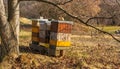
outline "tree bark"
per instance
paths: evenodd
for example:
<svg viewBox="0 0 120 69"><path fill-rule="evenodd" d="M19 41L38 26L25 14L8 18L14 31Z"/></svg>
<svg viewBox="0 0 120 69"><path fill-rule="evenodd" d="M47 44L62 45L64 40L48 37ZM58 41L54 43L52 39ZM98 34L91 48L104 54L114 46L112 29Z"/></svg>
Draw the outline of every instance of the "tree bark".
<svg viewBox="0 0 120 69"><path fill-rule="evenodd" d="M19 0L8 0L8 20L11 26L13 33L14 36L17 40L17 44L16 46L19 50L19 29L20 25L19 16Z"/></svg>
<svg viewBox="0 0 120 69"><path fill-rule="evenodd" d="M19 0L8 0L8 21L10 24L11 30L13 31L12 35L13 33L14 38L16 38L17 43L16 44L16 48L17 52L15 53L19 53L19 29L20 25L19 16Z"/></svg>
<svg viewBox="0 0 120 69"><path fill-rule="evenodd" d="M1 8L0 13L0 31L1 39L3 44L4 45L0 46L0 60L2 61L3 58L8 55L14 55L12 54L17 55L19 54L18 45L18 39L16 38L17 34L16 33L14 37L14 31L12 31L17 28L15 26L13 30L13 28L12 26L13 26L11 22L10 24L7 20L7 17L6 17L4 5L3 0L0 0L0 10ZM11 20L14 19L15 19L15 17L9 20L12 22ZM14 20L13 21L13 25L14 23L14 21L18 21L16 20L18 19ZM14 10L13 12L15 13Z"/></svg>

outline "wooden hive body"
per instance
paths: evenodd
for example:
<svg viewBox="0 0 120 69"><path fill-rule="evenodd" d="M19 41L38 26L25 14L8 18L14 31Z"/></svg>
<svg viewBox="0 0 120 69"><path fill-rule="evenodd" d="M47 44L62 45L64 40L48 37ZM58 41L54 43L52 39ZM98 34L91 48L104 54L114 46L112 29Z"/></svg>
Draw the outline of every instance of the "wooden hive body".
<svg viewBox="0 0 120 69"><path fill-rule="evenodd" d="M55 47L57 48L55 49L60 49L58 48L62 49L63 47L63 49L67 47L70 47L71 45L71 41L70 41L72 26L72 22L66 21L52 21L51 23L51 27L50 40L50 46Z"/></svg>
<svg viewBox="0 0 120 69"><path fill-rule="evenodd" d="M72 25L73 23L69 21L50 21L46 20L48 21L44 20L32 20L32 44L34 44L38 46L38 47L35 48L37 49L41 47L46 47L44 48L48 49L49 56L50 55L55 55L57 50L60 50L60 52L63 52L63 50L68 49L71 45L71 35ZM33 47L34 49L34 46Z"/></svg>
<svg viewBox="0 0 120 69"><path fill-rule="evenodd" d="M52 21L51 24L50 37L49 45L50 43L49 51L49 55L55 55L53 56L58 55L56 54L58 50L59 52L60 50L60 55L64 54L63 53L63 50L68 49L71 45L71 38L69 37L71 37L72 23L73 22L65 21Z"/></svg>
<svg viewBox="0 0 120 69"><path fill-rule="evenodd" d="M39 35L40 41L40 45L44 46L48 48L49 46L50 33L50 27L49 29L50 25L51 24L46 23L51 21L40 21L40 26Z"/></svg>
<svg viewBox="0 0 120 69"><path fill-rule="evenodd" d="M37 20L32 20L32 44L38 45L39 43L39 21Z"/></svg>

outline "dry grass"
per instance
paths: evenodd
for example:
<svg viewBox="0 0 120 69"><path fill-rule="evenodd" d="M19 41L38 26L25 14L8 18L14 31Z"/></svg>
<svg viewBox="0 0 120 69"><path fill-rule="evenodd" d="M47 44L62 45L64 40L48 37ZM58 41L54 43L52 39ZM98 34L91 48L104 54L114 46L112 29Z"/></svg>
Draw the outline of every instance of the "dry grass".
<svg viewBox="0 0 120 69"><path fill-rule="evenodd" d="M66 52L64 56L62 57L49 57L44 55L32 53L30 52L22 52L23 57L27 59L23 59L25 60L29 60L27 62L24 61L20 63L16 63L15 66L19 65L23 65L21 66L17 66L24 69L26 69L26 67L30 69L34 68L39 69L70 69L119 69L120 65L120 43L117 42L108 36L104 35L89 36L90 35L86 36L82 35L82 36L77 35L73 35L72 40L72 47L68 50L66 50ZM31 41L31 33L29 32L22 31L20 34L20 40L21 46L28 46ZM24 65L25 63L27 64L25 65ZM28 62L29 62L31 63L27 63Z"/></svg>
<svg viewBox="0 0 120 69"><path fill-rule="evenodd" d="M21 56L15 60L11 59L8 59L13 61L9 62L10 66L6 69L57 69L55 68L60 69L120 69L120 43L117 42L110 37L105 35L95 35L91 37L91 36L86 34L85 36L83 35L72 35L72 43L71 48L65 51L65 55L61 57L51 57L44 55L39 54L39 52L34 52L29 48L29 44L31 41L31 32L30 32L23 30L20 33L20 47L24 47L22 49ZM119 35L118 37L120 37ZM7 67L7 64L6 65Z"/></svg>
<svg viewBox="0 0 120 69"><path fill-rule="evenodd" d="M20 17L20 22L23 24L32 24L32 21L29 19L22 17Z"/></svg>
<svg viewBox="0 0 120 69"><path fill-rule="evenodd" d="M83 64L82 66L83 68L86 67L92 69L96 69L94 68L99 69L119 69L120 63L120 59L119 61L120 55L120 43L117 42L110 38L103 38L103 36L99 37L101 36L97 37L93 37L89 38L82 37L76 38L75 37L71 39L73 39L73 46L71 50L70 52L69 50L71 56L74 56L81 59Z"/></svg>

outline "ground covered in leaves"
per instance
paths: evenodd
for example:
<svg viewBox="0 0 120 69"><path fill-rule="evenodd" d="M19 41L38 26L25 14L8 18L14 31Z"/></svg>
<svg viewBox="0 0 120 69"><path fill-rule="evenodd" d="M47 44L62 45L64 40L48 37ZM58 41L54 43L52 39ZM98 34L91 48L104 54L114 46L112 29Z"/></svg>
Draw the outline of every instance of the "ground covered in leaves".
<svg viewBox="0 0 120 69"><path fill-rule="evenodd" d="M14 58L10 57L9 59L10 61L5 63L7 64L4 66L8 68L5 69L120 69L120 43L114 40L109 36L103 35L104 34L98 35L92 35L94 36L86 35L73 35L71 36L72 40L72 44L70 48L71 49L66 50L64 56L60 57L50 57L45 55L41 55L39 52L31 50L29 47L29 43L31 42L31 32L27 30L23 29L22 28L20 35L20 56L18 58ZM117 35L117 38L119 39L120 35Z"/></svg>

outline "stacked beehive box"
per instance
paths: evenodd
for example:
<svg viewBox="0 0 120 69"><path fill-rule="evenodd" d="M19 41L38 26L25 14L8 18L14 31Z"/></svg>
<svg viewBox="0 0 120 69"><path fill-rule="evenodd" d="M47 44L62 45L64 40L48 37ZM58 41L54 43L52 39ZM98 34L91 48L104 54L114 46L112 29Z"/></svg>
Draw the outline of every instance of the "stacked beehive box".
<svg viewBox="0 0 120 69"><path fill-rule="evenodd" d="M39 43L39 20L32 20L32 44L38 45Z"/></svg>
<svg viewBox="0 0 120 69"><path fill-rule="evenodd" d="M71 45L70 36L71 36L72 22L68 21L53 21L51 22L51 26L50 39L50 43L49 41L50 45L49 50L49 55L55 55L56 54L56 50L61 50L69 48Z"/></svg>
<svg viewBox="0 0 120 69"><path fill-rule="evenodd" d="M49 29L50 25L50 21L47 20L49 19L33 19L32 22L32 44L30 44L30 47L31 49L39 51L42 55L43 54L47 53L47 52L49 45L49 40L50 36L49 38L50 32L50 27Z"/></svg>
<svg viewBox="0 0 120 69"><path fill-rule="evenodd" d="M71 40L70 36L71 38L71 34L72 26L73 22L67 21L49 21L45 19L35 19L37 20L32 20L32 43L33 45L30 47L36 49L36 50L43 51L43 47L44 47L48 50L49 49L48 53L50 54L48 55L54 55L52 56L56 55L56 53L58 50L63 53L64 48L65 49L68 49L71 45ZM37 46L34 46L35 45Z"/></svg>
<svg viewBox="0 0 120 69"><path fill-rule="evenodd" d="M45 20L47 21L42 21L41 19L40 24L39 37L40 41L40 45L41 45L47 48L49 47L49 39L50 37L49 38L50 32L50 27L49 29L50 25L50 21Z"/></svg>

